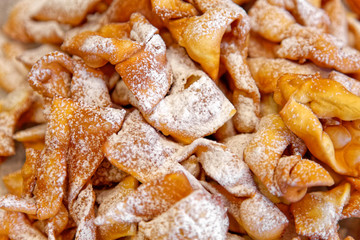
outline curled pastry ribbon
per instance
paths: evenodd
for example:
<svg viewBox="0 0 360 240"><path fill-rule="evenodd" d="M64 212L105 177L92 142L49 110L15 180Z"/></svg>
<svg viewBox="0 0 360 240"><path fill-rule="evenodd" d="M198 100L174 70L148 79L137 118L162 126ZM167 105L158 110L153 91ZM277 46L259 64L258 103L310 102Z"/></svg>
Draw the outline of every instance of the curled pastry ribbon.
<svg viewBox="0 0 360 240"><path fill-rule="evenodd" d="M93 175L104 158L101 147L109 135L119 130L125 115L125 110L110 108L111 102L103 73L88 66L81 60L76 60L63 53L53 52L41 58L32 68L29 75L29 84L41 95L46 99L51 106L50 111L46 114L49 121L46 131L45 147L40 156L39 163L41 167L37 173L34 193L36 201L38 219L45 219L53 217L58 211L64 198L67 200L72 218L77 214L73 207L76 202L78 196L85 185ZM69 187L66 194L64 189L66 178L69 183ZM95 126L89 129L89 125Z"/></svg>
<svg viewBox="0 0 360 240"><path fill-rule="evenodd" d="M106 25L96 32L84 32L77 35L65 42L62 48L74 54L81 56L88 65L95 67L99 67L109 62L114 65L116 70L136 101L133 105L137 106L141 113L146 117L149 122L166 135L170 135L183 142L189 142L214 132L235 114L235 109L213 82L206 74L197 72L193 74L196 68L190 60L181 61L177 59L179 65L171 66L174 77L174 83L188 80L177 78L185 77L190 78L194 75L196 82L191 82L191 86L184 87L181 92L172 91L169 96L166 96L171 86L171 71L168 63L170 59L169 55L177 57L185 57L186 53L181 55L176 49L174 53L166 52L166 46L154 27L140 14L132 14L129 23L123 23ZM185 71L190 73L186 77ZM181 69L186 66L186 71ZM206 87L206 91L200 89ZM190 114L181 114L185 112Z"/></svg>
<svg viewBox="0 0 360 240"><path fill-rule="evenodd" d="M248 168L241 158L231 152L225 145L201 138L196 140L189 145L183 146L166 139L151 126L145 120L138 111L133 111L125 121L121 131L109 137L108 141L104 144L103 149L107 158L114 165L120 169L131 174L140 181L144 183L158 178L175 171L184 171L183 167L178 163L187 159L192 155L196 155L199 161L202 165L206 173L221 184L231 193L239 197L252 196L256 190L255 186ZM210 167L216 163L217 168ZM224 176L232 176L230 179ZM131 152L135 154L127 154Z"/></svg>
<svg viewBox="0 0 360 240"><path fill-rule="evenodd" d="M304 196L308 187L315 186L330 186L335 182L327 171L318 164L310 160L302 159L302 155L306 152L306 148L301 140L294 135L286 126L279 115L273 114L263 117L260 123L258 131L255 133L253 138L245 149L244 154L244 160L252 171L267 188L271 194L284 199L290 202L296 202ZM283 156L286 150L289 150L289 156Z"/></svg>
<svg viewBox="0 0 360 240"><path fill-rule="evenodd" d="M339 239L337 229L338 231L338 222L341 218L344 207L349 202L351 188L349 183L345 183L325 192L313 192L306 194L304 198L295 203L291 204L290 209L295 221L296 232L300 235L316 239Z"/></svg>
<svg viewBox="0 0 360 240"><path fill-rule="evenodd" d="M266 1L257 1L253 8L248 12L251 19L252 30L268 40L281 43L275 54L281 58L285 58L302 62L308 59L317 64L318 66L335 69L344 73L356 73L360 71L360 52L344 45L333 36L315 27L303 26L297 23L295 19L283 6L273 5Z"/></svg>
<svg viewBox="0 0 360 240"><path fill-rule="evenodd" d="M72 26L79 25L85 19L87 14L95 9L100 0L86 0L74 7L69 9L67 3L62 1L44 0L39 1L35 4L32 0L22 0L17 3L10 13L8 19L3 28L5 33L17 40L24 42L51 43L58 44L62 43L66 31Z"/></svg>
<svg viewBox="0 0 360 240"><path fill-rule="evenodd" d="M107 107L111 105L111 100L104 81L105 77L103 73L88 66L82 60L75 60L63 53L56 51L46 55L37 61L33 66L29 74L28 81L31 87L46 99L51 102L54 97L71 98L81 104L92 106ZM98 91L93 91L90 89L96 89L97 87Z"/></svg>
<svg viewBox="0 0 360 240"><path fill-rule="evenodd" d="M30 88L26 87L19 87L13 91L8 94L5 98L0 101L0 140L0 157L10 156L15 154L15 145L13 137L17 122L21 115L29 109L34 99L33 92Z"/></svg>
<svg viewBox="0 0 360 240"><path fill-rule="evenodd" d="M236 129L241 132L250 132L254 131L258 123L260 111L260 95L254 80L251 75L246 62L248 40L250 28L249 18L243 9L231 1L221 0L211 2L202 0L194 1L192 6L188 3L180 3L183 1L173 1L171 4L164 1L153 0L152 3L156 13L163 19L165 25L169 30L177 43L181 46L185 48L188 54L192 59L200 64L204 70L213 80L217 82L221 72L220 62L224 65L235 88L232 101L237 111L234 117L234 121ZM201 15L195 10L200 9Z"/></svg>
<svg viewBox="0 0 360 240"><path fill-rule="evenodd" d="M93 67L100 67L109 62L114 65L116 70L120 75L127 86L139 102L139 109L145 113L150 113L151 111L167 93L170 87L171 81L171 75L167 67L166 60L166 47L161 37L157 34L158 30L153 26L139 13L131 14L130 22L124 23L105 25L96 32L86 31L66 40L62 46L63 49L72 54L75 54L83 58L86 64Z"/></svg>
<svg viewBox="0 0 360 240"><path fill-rule="evenodd" d="M319 75L306 75L286 74L281 77L278 82L278 86L274 94L274 99L278 104L284 106L280 113L284 122L288 128L304 141L309 150L315 157L329 165L333 170L341 174L358 177L360 174L360 166L357 151L359 144L357 138L359 134L360 104L360 97L349 92L343 85L338 82L333 80L320 78ZM335 118L350 122L344 122L339 126L331 126L324 130L319 118Z"/></svg>

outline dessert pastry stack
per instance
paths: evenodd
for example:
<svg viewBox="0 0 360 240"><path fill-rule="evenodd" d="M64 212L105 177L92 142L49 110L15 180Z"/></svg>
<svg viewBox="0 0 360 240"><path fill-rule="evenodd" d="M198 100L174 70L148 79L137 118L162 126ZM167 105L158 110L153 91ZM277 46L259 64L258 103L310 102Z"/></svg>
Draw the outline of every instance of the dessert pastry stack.
<svg viewBox="0 0 360 240"><path fill-rule="evenodd" d="M16 154L15 142L22 144L26 152L22 169L2 177L9 193L0 197L0 239L87 239L119 239L136 240L159 239L252 239L257 240L346 239L359 239L360 193L360 10L356 0L259 0L255 1L239 0L65 0L21 0L10 12L0 37L0 88L8 94L0 101L0 161Z"/></svg>

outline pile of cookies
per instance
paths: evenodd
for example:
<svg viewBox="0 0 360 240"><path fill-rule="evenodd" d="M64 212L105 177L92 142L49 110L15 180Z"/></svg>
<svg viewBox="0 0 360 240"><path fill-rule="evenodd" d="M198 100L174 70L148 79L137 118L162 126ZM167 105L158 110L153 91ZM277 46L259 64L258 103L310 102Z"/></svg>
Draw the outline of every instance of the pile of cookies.
<svg viewBox="0 0 360 240"><path fill-rule="evenodd" d="M25 150L24 164L20 170L2 177L9 193L0 197L0 239L126 239L130 240L163 239L251 239L260 240L343 239L350 240L359 238L360 196L360 6L356 0L206 0L22 0L12 8L0 38L0 88L8 94L0 101L0 162L20 152L15 147L15 142L21 143Z"/></svg>

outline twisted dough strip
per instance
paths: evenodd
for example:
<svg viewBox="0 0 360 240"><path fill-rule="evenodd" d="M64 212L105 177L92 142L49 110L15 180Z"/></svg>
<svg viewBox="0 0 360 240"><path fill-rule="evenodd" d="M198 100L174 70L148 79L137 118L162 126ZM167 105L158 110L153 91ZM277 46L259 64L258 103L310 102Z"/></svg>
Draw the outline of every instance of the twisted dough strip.
<svg viewBox="0 0 360 240"><path fill-rule="evenodd" d="M3 235L3 234L7 236L12 239L24 239L24 237L32 239L46 240L47 238L34 226L31 223L27 216L23 213L0 210L0 234Z"/></svg>
<svg viewBox="0 0 360 240"><path fill-rule="evenodd" d="M131 16L129 23L106 25L96 32L83 32L64 42L62 48L70 53L78 55L83 58L88 65L94 67L99 67L105 65L108 61L113 64L127 86L139 102L139 107L142 112L149 114L152 110L167 93L170 87L171 81L171 75L167 67L165 54L166 48L165 44L161 38L157 33L158 30L154 27L141 15L137 13Z"/></svg>
<svg viewBox="0 0 360 240"><path fill-rule="evenodd" d="M229 73L229 77L234 84L235 88L232 102L236 108L237 112L234 117L234 121L236 129L241 132L252 132L256 127L260 113L260 94L252 77L248 68L245 60L247 56L247 46L250 28L249 21L247 15L243 9L230 1L225 0L211 1L194 1L193 6L200 10L202 15L198 16L194 11L193 16L177 18L179 8L171 15L172 9L168 9L171 13L167 14L161 13L165 21L165 24L178 44L186 49L187 53L192 59L200 64L204 70L213 80L217 81L219 77L220 60L222 62ZM184 16L191 14L188 12L184 12ZM162 6L155 5L154 9ZM158 2L152 1L156 4Z"/></svg>
<svg viewBox="0 0 360 240"><path fill-rule="evenodd" d="M41 58L33 67L29 75L29 84L52 104L52 110L48 116L50 122L46 134L46 146L41 157L42 168L38 173L36 185L34 193L39 207L37 213L39 219L44 219L54 216L59 208L64 194L63 182L67 176L69 182L68 197L69 206L72 206L81 190L94 173L104 158L101 147L108 136L120 129L125 114L124 110L110 108L111 100L104 79L104 74L98 70L90 68L80 60L75 60L60 52L55 52ZM58 178L57 184L52 184L54 176ZM88 128L89 124L95 127ZM50 199L46 196L55 196Z"/></svg>
<svg viewBox="0 0 360 240"><path fill-rule="evenodd" d="M24 47L18 43L10 40L6 38L4 34L0 33L0 88L6 91L6 92L10 92L14 90L19 86L24 85L28 71L16 58L25 51Z"/></svg>
<svg viewBox="0 0 360 240"><path fill-rule="evenodd" d="M69 29L71 25L78 25L83 21L88 13L93 10L100 1L100 0L71 1L47 0L41 0L36 2L29 0L24 0L17 3L10 13L9 17L3 28L6 34L15 39L24 42L52 43L59 44L64 40L65 31ZM72 5L71 9L68 5Z"/></svg>
<svg viewBox="0 0 360 240"><path fill-rule="evenodd" d="M69 56L63 53L56 51L46 55L37 61L33 66L29 74L28 81L31 87L41 95L44 97L47 102L51 102L52 98L56 97L71 98L82 105L102 107L109 107L111 103L110 97L104 80L105 78L104 74L100 71L87 66L83 61L71 59Z"/></svg>
<svg viewBox="0 0 360 240"><path fill-rule="evenodd" d="M346 183L336 187L329 191L325 192L313 192L306 194L304 198L298 202L292 204L290 208L295 220L296 232L301 235L311 238L318 239L339 239L331 237L337 236L338 222L341 217L342 210L349 200L350 196L350 184Z"/></svg>
<svg viewBox="0 0 360 240"><path fill-rule="evenodd" d="M233 219L244 229L239 232L249 234L253 239L260 240L274 240L279 238L289 224L289 222L284 213L280 211L275 204L259 192L256 192L254 196L247 198L242 198L236 197L214 182L201 182L206 189L213 194L220 194L228 207L228 214L232 215ZM231 227L231 218L229 218ZM234 232L240 231L238 230Z"/></svg>
<svg viewBox="0 0 360 240"><path fill-rule="evenodd" d="M280 7L270 4L265 1L258 1L249 12L251 19L252 30L269 40L282 43L276 53L278 57L302 61L308 59L320 66L330 68L334 68L339 71L345 73L354 73L360 71L360 53L354 49L348 47L341 43L332 35L320 32L316 28L305 27L298 24L290 13Z"/></svg>
<svg viewBox="0 0 360 240"><path fill-rule="evenodd" d="M149 0L113 0L109 7L105 13L105 22L109 23L114 22L125 22L130 20L132 13L139 13L144 16L148 19L150 23L160 29L163 25L161 19L157 15L152 12L157 10L152 10L152 2ZM165 5L166 4L170 4L170 1L166 1Z"/></svg>
<svg viewBox="0 0 360 240"><path fill-rule="evenodd" d="M259 88L260 92L265 93L271 93L275 91L277 85L277 81L280 76L287 73L302 74L314 74L321 71L321 69L312 64L298 64L293 62L286 59L282 59L276 58L271 59L262 57L256 58L249 58L247 61L252 75L255 80L257 85Z"/></svg>
<svg viewBox="0 0 360 240"><path fill-rule="evenodd" d="M260 123L259 129L256 133L244 151L244 160L252 171L274 196L280 197L290 202L296 202L304 196L308 187L315 186L331 186L334 182L329 173L318 164L314 162L300 157L305 153L306 149L302 142L287 128L279 115L274 114L263 117ZM291 156L282 157L283 153L290 146Z"/></svg>
<svg viewBox="0 0 360 240"><path fill-rule="evenodd" d="M166 53L169 65L171 68L174 78L174 82L170 94L160 101L151 114L144 114L144 116L151 125L160 130L166 135L170 135L182 142L189 143L196 139L213 133L234 115L235 111L234 107L212 80L202 71L198 69L182 48L173 46L169 48Z"/></svg>
<svg viewBox="0 0 360 240"><path fill-rule="evenodd" d="M327 79L323 79L316 75L305 76L293 75L289 74L281 77L278 82L278 87L275 93L274 98L277 103L284 106L280 113L281 116L288 128L304 141L310 152L318 159L326 163L336 171L341 174L353 176L359 176L360 172L360 167L355 152L357 144L355 140L353 147L349 146L351 150L341 148L340 151L335 151L334 144L330 136L324 130L318 118L328 118L335 117L347 121L351 121L360 119L360 98L346 90L341 84L335 81ZM354 139L358 132L357 121L354 121L354 131L350 132ZM344 141L344 135L338 139L335 134L334 141ZM335 149L339 149L337 145Z"/></svg>
<svg viewBox="0 0 360 240"><path fill-rule="evenodd" d="M15 144L13 138L14 131L17 123L21 115L29 109L32 103L33 99L33 92L30 88L26 87L19 87L10 93L4 98L0 100L0 156L10 156L15 154Z"/></svg>
<svg viewBox="0 0 360 240"><path fill-rule="evenodd" d="M226 146L206 139L198 139L186 146L182 146L166 139L161 135L144 120L138 111L133 111L126 120L122 129L118 134L113 134L104 145L103 149L110 162L122 170L129 173L144 183L158 178L174 171L187 172L178 162L188 159L193 154L197 155L198 159L207 174L226 188L230 192L239 197L253 195L256 190L255 186L248 168L241 158L230 152ZM191 185L196 185L192 181Z"/></svg>

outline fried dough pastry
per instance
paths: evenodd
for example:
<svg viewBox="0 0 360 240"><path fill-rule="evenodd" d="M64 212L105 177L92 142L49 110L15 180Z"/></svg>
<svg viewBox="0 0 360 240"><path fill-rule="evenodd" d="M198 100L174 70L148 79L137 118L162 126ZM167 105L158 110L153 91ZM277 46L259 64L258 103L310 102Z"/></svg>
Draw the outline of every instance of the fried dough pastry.
<svg viewBox="0 0 360 240"><path fill-rule="evenodd" d="M285 215L268 199L258 192L253 196L249 198L238 198L231 194L219 185L213 182L202 182L203 186L209 191L214 194L221 194L225 203L228 208L228 213L231 227L231 219L233 218L242 229L240 232L249 234L254 239L274 240L280 237L288 225L288 221Z"/></svg>
<svg viewBox="0 0 360 240"><path fill-rule="evenodd" d="M293 32L299 28L301 28L296 22L293 16L287 11L283 8L278 6L269 4L267 0L259 0L261 1L256 1L248 13L250 17L251 30L268 40L275 42L280 42L284 39L293 35Z"/></svg>
<svg viewBox="0 0 360 240"><path fill-rule="evenodd" d="M69 215L67 210L65 206L63 205L62 204L57 214L53 217L47 220L46 219L46 224L44 230L48 237L48 239L56 239L60 234L62 232L68 227L69 219Z"/></svg>
<svg viewBox="0 0 360 240"><path fill-rule="evenodd" d="M17 3L10 13L7 21L3 27L3 31L12 38L26 43L36 42L41 43L53 43L58 44L62 42L66 29L70 27L59 23L55 21L36 21L32 19L37 13L41 7L47 1L41 1L37 4L35 4L30 0L24 0Z"/></svg>
<svg viewBox="0 0 360 240"><path fill-rule="evenodd" d="M23 130L17 131L13 136L14 139L25 144L29 142L35 143L40 142L45 139L45 135L47 124L45 123L46 124L35 125L37 126L27 128Z"/></svg>
<svg viewBox="0 0 360 240"><path fill-rule="evenodd" d="M37 201L37 206L41 206L37 213L39 219L45 219L54 216L58 210L62 199L64 195L64 182L67 175L69 183L68 192L69 195L68 200L71 207L82 188L95 172L98 167L101 163L104 157L101 151L101 147L109 135L119 130L124 117L125 111L108 107L99 108L98 106L92 107L88 105L83 105L81 101L74 101L68 98L67 99L55 97L52 103L52 110L46 136L46 147L41 158L41 169L38 174L34 195L35 194ZM49 181L55 177L63 176L57 179L58 184L56 185ZM52 195L53 199L46 198L48 194ZM91 125L97 126L90 128ZM85 164L88 167L84 168Z"/></svg>
<svg viewBox="0 0 360 240"><path fill-rule="evenodd" d="M321 67L332 68L344 73L355 73L360 71L360 52L347 46L342 46L337 43L333 36L326 34L313 33L310 37L295 36L284 39L276 53L278 57L285 58L302 62L308 59Z"/></svg>
<svg viewBox="0 0 360 240"><path fill-rule="evenodd" d="M116 109L108 107L104 108L84 107L84 108L77 106L76 111L70 121L71 133L70 142L71 146L68 153L69 194L69 203L71 203L76 197L82 188L90 179L92 177L104 158L104 154L100 149L110 135L120 130L124 117L125 111L121 109ZM87 126L93 126L91 128Z"/></svg>
<svg viewBox="0 0 360 240"><path fill-rule="evenodd" d="M170 94L167 96L156 106L151 114L143 115L150 124L161 131L166 135L170 135L181 142L189 143L198 138L209 135L213 133L235 114L235 110L233 106L211 79L203 72L195 67L194 63L190 60L180 48L172 47L167 50L167 56L174 78L174 82Z"/></svg>
<svg viewBox="0 0 360 240"><path fill-rule="evenodd" d="M228 71L231 80L232 80L235 87L232 101L237 111L233 119L235 128L240 132L253 132L256 128L258 124L259 120L260 112L260 94L247 64L246 64L244 56L242 56L237 44L232 43L228 44L222 43L222 54L221 59Z"/></svg>
<svg viewBox="0 0 360 240"><path fill-rule="evenodd" d="M69 25L78 25L84 20L87 14L95 8L96 4L100 2L100 0L73 1L68 2L64 1L54 0L49 1L45 0L36 1L36 5L33 1L23 0L17 3L11 11L8 19L3 28L4 32L11 37L17 40L28 43L34 42L41 43L51 43L58 44L62 43L66 31L72 26ZM70 4L72 7L68 8Z"/></svg>
<svg viewBox="0 0 360 240"><path fill-rule="evenodd" d="M109 138L103 146L103 150L108 160L114 165L120 169L132 175L142 183L157 179L165 174L170 173L172 169L176 169L178 163L169 157L173 154L180 148L180 145L165 138L161 135L145 121L138 111L136 110L128 115L121 129L118 133L111 136Z"/></svg>
<svg viewBox="0 0 360 240"><path fill-rule="evenodd" d="M118 183L128 176L128 174L122 171L113 165L106 159L104 159L101 164L97 169L95 173L92 177L92 182L93 186L106 186L111 185L115 183Z"/></svg>
<svg viewBox="0 0 360 240"><path fill-rule="evenodd" d="M30 107L33 100L33 92L30 88L26 87L19 87L10 93L4 98L0 99L0 156L10 156L15 154L15 144L13 139L13 135L16 127L17 122L21 115Z"/></svg>
<svg viewBox="0 0 360 240"><path fill-rule="evenodd" d="M341 219L343 219L355 217L359 218L360 216L360 192L358 191L353 191L350 195L349 201L348 202L344 207L342 213Z"/></svg>
<svg viewBox="0 0 360 240"><path fill-rule="evenodd" d="M155 13L158 16L163 20L165 21L171 19L175 19L187 17L191 17L197 15L198 15L198 10L191 4L190 3L179 0L166 1L162 0L151 0L152 9Z"/></svg>
<svg viewBox="0 0 360 240"><path fill-rule="evenodd" d="M351 43L352 46L358 50L360 50L360 41L359 43L360 35L360 24L359 20L356 19L356 17L348 14L347 17L348 28L349 32L353 34L353 43ZM350 43L350 40L349 41Z"/></svg>
<svg viewBox="0 0 360 240"><path fill-rule="evenodd" d="M37 210L35 202L35 200L31 198L25 199L11 194L7 194L5 195L0 197L0 208L4 210L16 212L21 212L32 215L36 214L36 210Z"/></svg>
<svg viewBox="0 0 360 240"><path fill-rule="evenodd" d="M335 182L327 171L318 164L312 161L306 159L302 159L306 149L302 141L298 138L287 128L279 115L268 115L262 118L261 123L258 130L244 151L244 160L249 166L252 171L267 188L271 194L282 198L286 201L295 202L301 199L306 193L308 187L317 186L330 186ZM285 149L289 149L289 156L283 156Z"/></svg>
<svg viewBox="0 0 360 240"><path fill-rule="evenodd" d="M21 196L26 198L27 197L31 197L35 187L37 174L37 170L39 166L41 157L41 152L45 146L45 143L41 143L38 148L34 146L28 147L26 147L25 151L25 155L26 157L25 162L21 170L22 180L23 180L22 185L22 192Z"/></svg>
<svg viewBox="0 0 360 240"><path fill-rule="evenodd" d="M9 193L14 195L20 197L22 193L22 180L23 182L21 171L17 170L19 171L12 172L2 177L2 180L6 188Z"/></svg>
<svg viewBox="0 0 360 240"><path fill-rule="evenodd" d="M34 239L45 240L47 239L36 227L32 226L30 221L25 214L17 212L15 212L0 210L0 234L4 234L6 235L11 239Z"/></svg>
<svg viewBox="0 0 360 240"><path fill-rule="evenodd" d="M327 13L322 9L311 4L309 1L305 0L293 0L293 9L288 9L294 16L299 24L310 27L314 27L318 29L323 32L327 32L331 24L330 19Z"/></svg>
<svg viewBox="0 0 360 240"><path fill-rule="evenodd" d="M228 219L226 215L226 211L220 196L212 195L203 190L197 190L176 203L167 211L152 220L148 222L139 222L139 231L144 233L147 238L154 239L167 239L171 238L180 239L212 239L226 239L226 235L228 224Z"/></svg>
<svg viewBox="0 0 360 240"><path fill-rule="evenodd" d="M331 0L326 2L324 6L324 10L325 10L330 19L329 33L334 36L341 41L347 46L349 41L348 38L349 37L348 28L347 11L342 1L340 0Z"/></svg>
<svg viewBox="0 0 360 240"><path fill-rule="evenodd" d="M169 18L165 24L178 44L186 49L187 53L192 59L200 64L204 70L211 78L217 82L219 77L220 62L223 63L231 79L237 89L234 93L233 102L238 112L234 118L235 126L239 132L253 132L257 124L260 110L260 96L257 88L250 74L245 61L250 27L248 18L243 9L230 1L224 0L211 3L203 1L197 1L193 4L203 13L200 16L196 15L189 17L183 17L173 20ZM245 114L239 114L240 111Z"/></svg>
<svg viewBox="0 0 360 240"><path fill-rule="evenodd" d="M182 3L183 9L181 13L179 7L174 12L172 7L167 10L165 15L163 12L156 12L166 20L165 24L170 31L174 39L180 46L184 47L191 58L202 66L204 70L213 80L217 81L219 76L220 50L222 39L227 35L234 36L236 42L243 44L241 51L245 46L245 42L249 28L246 26L247 22L247 17L243 9L230 1L224 0L209 3L208 1L198 1L192 2L193 6ZM153 1L154 9L162 8L162 1ZM202 15L198 16L196 10L191 9L199 9ZM181 4L176 3L178 7Z"/></svg>
<svg viewBox="0 0 360 240"><path fill-rule="evenodd" d="M340 0L232 0L168 0L91 0L81 1L39 0L35 2L23 0L12 11L4 29L12 37L23 42L14 43L0 35L0 85L9 95L0 102L0 148L13 150L15 140L25 147L25 161L22 169L2 177L8 193L0 197L0 239L115 239L122 238L130 240L161 239L252 239L257 240L352 239L350 223L356 225L360 210L359 123L360 70L357 41L360 35L358 16L344 7ZM35 92L27 89L23 80L29 69L28 83ZM56 45L32 45L23 43L51 43ZM8 162L24 155L10 156ZM0 155L0 161L4 161L9 155Z"/></svg>
<svg viewBox="0 0 360 240"><path fill-rule="evenodd" d="M269 41L252 31L250 31L249 43L248 48L248 57L250 57L246 60L250 60L252 58L258 58L262 57L267 58L276 58L275 53L277 44Z"/></svg>
<svg viewBox="0 0 360 240"><path fill-rule="evenodd" d="M88 67L83 61L71 59L68 55L56 51L42 57L32 68L29 74L28 81L31 87L41 95L44 97L47 102L51 102L52 98L56 97L71 98L80 104L86 106L109 107L111 104L110 96L105 81L105 76L101 71Z"/></svg>
<svg viewBox="0 0 360 240"><path fill-rule="evenodd" d="M158 33L157 35L158 30L154 27L140 14L133 14L129 23L107 25L103 27L97 32L83 32L64 42L62 49L82 57L87 64L93 67L99 67L105 65L108 61L113 64L127 86L139 102L138 106L142 112L147 113L151 112L152 110L166 94L170 88L171 80L170 73L167 67L165 53L166 49L165 44ZM114 30L117 30L117 36L112 36ZM130 39L125 36L129 35Z"/></svg>
<svg viewBox="0 0 360 240"><path fill-rule="evenodd" d="M288 60L284 59L274 58L275 59L267 58L260 57L258 58L252 58L246 59L251 73L261 93L271 93L275 91L277 84L278 78L284 74L290 73L299 74L314 74L322 70L315 65L309 64L298 64Z"/></svg>
<svg viewBox="0 0 360 240"><path fill-rule="evenodd" d="M100 205L98 209L97 219L105 216L108 210L115 208L117 203L125 200L127 196L133 192L138 186L138 182L133 176L129 176L124 179L113 189L109 190L110 192L99 194L97 197L97 201L101 200ZM98 227L101 238L107 240L114 239L126 236L132 236L136 234L136 223L118 222L112 222L114 223L100 225Z"/></svg>
<svg viewBox="0 0 360 240"><path fill-rule="evenodd" d="M95 202L95 192L94 192L91 184L88 184L84 189L80 191L78 197L73 204L69 208L71 215L78 227L76 232L75 239L80 240L93 239L97 239L98 233L96 226L94 223L95 217L95 210L94 206Z"/></svg>
<svg viewBox="0 0 360 240"><path fill-rule="evenodd" d="M241 19L243 15L239 7L234 4L232 7L223 4L215 8L208 9L200 16L185 17L180 19L172 20L167 23L167 26L175 40L179 43L180 46L184 47L191 58L200 64L206 73L208 73L211 78L215 80L218 78L218 74L220 61L220 45L225 32L232 22L239 18Z"/></svg>
<svg viewBox="0 0 360 240"><path fill-rule="evenodd" d="M20 53L22 54L17 55L17 59L22 63L28 68L31 69L32 66L42 57L55 51L59 51L59 48L53 45L49 44L45 44L33 49L27 49L22 52Z"/></svg>
<svg viewBox="0 0 360 240"><path fill-rule="evenodd" d="M334 80L340 83L350 92L355 95L360 96L360 83L359 81L344 74L340 73L336 71L332 71L328 76L329 79Z"/></svg>
<svg viewBox="0 0 360 240"><path fill-rule="evenodd" d="M252 30L271 41L282 43L276 53L278 57L285 58L302 62L308 59L312 61L316 64L321 67L333 68L344 73L354 73L360 70L359 60L360 56L359 52L339 42L336 38L331 35L317 31L313 28L301 26L296 21L291 14L284 9L280 7L270 4L265 1L257 1L249 12L251 18Z"/></svg>
<svg viewBox="0 0 360 240"><path fill-rule="evenodd" d="M105 13L105 22L128 22L131 17L132 13L139 13L147 18L150 23L158 28L162 28L163 24L161 20L157 15L152 12L156 11L152 4L152 0L113 0L109 7ZM168 6L168 1L164 3Z"/></svg>
<svg viewBox="0 0 360 240"><path fill-rule="evenodd" d="M207 174L217 181L232 193L238 196L249 196L253 195L256 189L251 176L249 170L240 157L230 152L224 145L203 139L198 139L191 144L184 147L166 139L158 133L148 124L143 120L139 112L133 111L125 121L121 131L116 135L111 136L104 146L105 155L114 165L136 177L139 181L144 182L151 181L172 172L176 170L183 172L184 168L178 163L187 159L192 155L196 154L198 160ZM191 182L196 187L197 183ZM212 167L216 164L216 168ZM131 152L134 154L127 154ZM231 178L225 176L232 176Z"/></svg>
<svg viewBox="0 0 360 240"><path fill-rule="evenodd" d="M68 24L74 26L81 24L86 17L87 13L94 11L97 5L102 0L86 0L81 1L77 0L68 2L59 0L48 0L46 1L42 1L38 7L31 16L34 20L39 21L55 21L62 24ZM68 6L71 5L71 8Z"/></svg>
<svg viewBox="0 0 360 240"><path fill-rule="evenodd" d="M69 147L70 135L69 118L73 113L75 109L69 100L54 99L52 106L50 117L48 125L44 151L41 154L41 159L39 161L34 192L37 210L36 215L39 220L43 220L55 216L60 209L65 192L65 184L67 173L67 162L66 164L67 151Z"/></svg>
<svg viewBox="0 0 360 240"><path fill-rule="evenodd" d="M302 75L284 75L279 79L278 86L274 96L275 101L279 104L284 106L280 113L281 117L288 128L304 141L310 152L318 159L326 163L335 171L339 173L354 176L359 176L359 170L356 155L350 155L354 150L351 148L347 157L335 157L338 155L335 150L333 141L330 137L324 130L318 118L330 118L335 117L347 121L353 121L360 118L359 102L359 97L349 92L339 83L335 81L327 79L323 79L316 75L307 75L303 76ZM334 134L334 141L343 141L346 135L340 135L336 138ZM357 134L356 130L353 134Z"/></svg>
<svg viewBox="0 0 360 240"><path fill-rule="evenodd" d="M193 188L191 187L190 183L185 175L181 173L171 173L155 180L142 184L134 191L128 194L123 198L118 201L113 203L115 206L115 210L109 208L96 218L96 224L100 225L104 223L110 224L111 223L127 223L145 221L152 219L157 216L166 211L177 202L184 198L193 192Z"/></svg>
<svg viewBox="0 0 360 240"><path fill-rule="evenodd" d="M26 80L27 69L15 58L20 54L24 52L24 47L18 43L10 41L0 32L0 50L1 48L0 55L0 88L8 92L14 91L17 87L23 85Z"/></svg>
<svg viewBox="0 0 360 240"><path fill-rule="evenodd" d="M312 238L325 239L329 239L337 235L338 223L343 209L349 200L350 196L350 184L346 183L336 187L329 191L323 192L313 192L306 194L304 198L298 202L291 204L291 211L294 216L295 220L296 231L298 234Z"/></svg>

